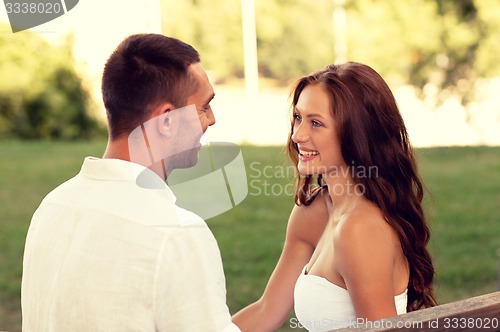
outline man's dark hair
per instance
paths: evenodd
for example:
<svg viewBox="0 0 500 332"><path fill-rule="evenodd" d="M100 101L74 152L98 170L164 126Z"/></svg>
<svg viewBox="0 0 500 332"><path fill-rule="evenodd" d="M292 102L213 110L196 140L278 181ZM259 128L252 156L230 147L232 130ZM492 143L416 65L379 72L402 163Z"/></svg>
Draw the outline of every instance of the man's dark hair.
<svg viewBox="0 0 500 332"><path fill-rule="evenodd" d="M200 62L199 54L193 47L177 39L157 34L135 34L123 40L109 58L105 66L102 78L102 92L103 100L107 113L110 139L114 139L127 134L146 121L155 107L164 102L169 102L178 107L185 106L188 97L197 90L197 82L194 77L190 75L188 68L191 64Z"/></svg>

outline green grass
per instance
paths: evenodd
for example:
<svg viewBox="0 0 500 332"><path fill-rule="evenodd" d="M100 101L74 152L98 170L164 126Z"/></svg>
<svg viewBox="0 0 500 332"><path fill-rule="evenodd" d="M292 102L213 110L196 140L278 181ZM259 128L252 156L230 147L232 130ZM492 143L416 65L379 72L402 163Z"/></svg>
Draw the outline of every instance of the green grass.
<svg viewBox="0 0 500 332"><path fill-rule="evenodd" d="M429 211L432 233L430 248L434 257L437 274L436 285L439 303L443 303L495 291L497 278L498 258L496 253L500 243L500 218L497 213L500 203L500 147L456 147L446 148L418 149L418 155L422 175L432 196L426 200L426 207ZM247 198L234 209L207 221L217 238L223 257L227 283L228 304L232 313L259 298L279 256L283 244L288 215L292 207L290 176L279 167L287 163L282 148L244 146L243 151L250 188ZM56 186L74 175L79 171L83 158L88 155L101 156L106 142L80 142L72 143L50 142L26 142L10 141L0 143L0 203L0 330L20 331L20 284L22 269L22 258L25 236L32 214L44 196ZM284 327L280 331L298 331Z"/></svg>
<svg viewBox="0 0 500 332"><path fill-rule="evenodd" d="M495 291L499 265L500 235L500 218L498 211L500 204L500 147L471 147L469 148L445 148L420 150L419 157L422 174L431 193L427 203L433 232L430 247L433 254L438 275L436 284L438 300L444 303L489 292Z"/></svg>

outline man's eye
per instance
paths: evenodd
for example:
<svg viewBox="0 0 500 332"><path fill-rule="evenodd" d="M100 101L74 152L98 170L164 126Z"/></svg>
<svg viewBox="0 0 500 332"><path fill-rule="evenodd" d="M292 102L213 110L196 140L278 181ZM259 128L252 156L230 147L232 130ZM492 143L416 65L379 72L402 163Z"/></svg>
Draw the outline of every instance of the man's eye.
<svg viewBox="0 0 500 332"><path fill-rule="evenodd" d="M211 109L211 105L209 103L207 106L206 104L203 108L203 111L207 111Z"/></svg>

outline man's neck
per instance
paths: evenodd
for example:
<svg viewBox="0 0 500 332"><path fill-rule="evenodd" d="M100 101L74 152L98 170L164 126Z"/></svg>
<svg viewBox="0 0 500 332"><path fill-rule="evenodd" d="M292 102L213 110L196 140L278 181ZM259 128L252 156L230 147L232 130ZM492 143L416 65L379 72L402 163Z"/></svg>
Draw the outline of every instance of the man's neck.
<svg viewBox="0 0 500 332"><path fill-rule="evenodd" d="M108 139L107 147L102 158L111 159L118 159L127 161L131 161L129 151L128 140L119 138L114 140Z"/></svg>
<svg viewBox="0 0 500 332"><path fill-rule="evenodd" d="M157 174L161 178L165 180L167 176L166 171L166 166L163 161L156 162L155 164L151 164L151 159L149 158L149 154L141 154L143 158L140 157L131 159L128 139L117 138L113 140L109 139L107 145L103 158L108 159L118 159L133 162L141 165L148 168Z"/></svg>

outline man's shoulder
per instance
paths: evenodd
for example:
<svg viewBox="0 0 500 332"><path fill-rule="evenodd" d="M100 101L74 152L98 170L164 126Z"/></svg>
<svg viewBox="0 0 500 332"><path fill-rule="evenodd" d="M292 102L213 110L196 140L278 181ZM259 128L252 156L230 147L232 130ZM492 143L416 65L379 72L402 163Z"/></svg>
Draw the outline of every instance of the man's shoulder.
<svg viewBox="0 0 500 332"><path fill-rule="evenodd" d="M42 203L56 199L59 197L65 197L74 185L74 183L79 180L77 180L78 174L76 174L76 175L68 179L57 186L53 189L43 198Z"/></svg>
<svg viewBox="0 0 500 332"><path fill-rule="evenodd" d="M79 174L58 186L45 196L38 208L63 210L81 214L101 214L103 218L116 218L149 226L178 224L178 214L175 202L169 195L169 193L162 190L144 189L130 182L118 181L103 181L89 180Z"/></svg>

